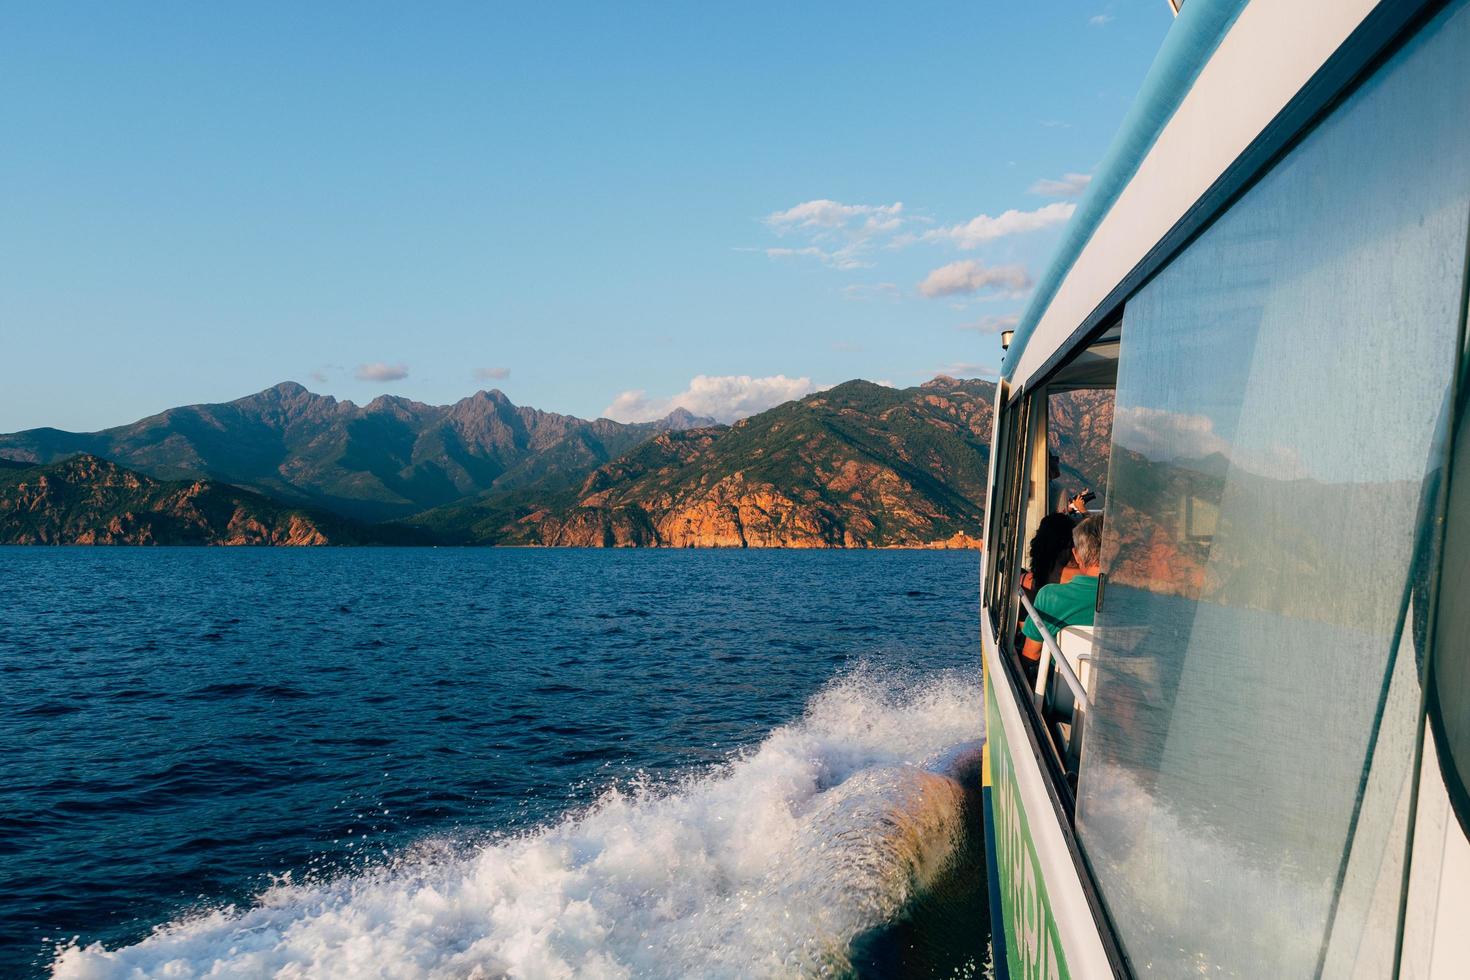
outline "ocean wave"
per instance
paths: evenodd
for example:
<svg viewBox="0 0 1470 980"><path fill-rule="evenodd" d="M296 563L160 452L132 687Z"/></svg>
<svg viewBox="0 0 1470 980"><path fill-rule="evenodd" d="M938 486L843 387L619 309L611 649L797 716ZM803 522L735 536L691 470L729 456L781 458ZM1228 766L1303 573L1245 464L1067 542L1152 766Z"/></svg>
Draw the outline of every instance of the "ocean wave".
<svg viewBox="0 0 1470 980"><path fill-rule="evenodd" d="M974 769L954 747L981 737L979 673L945 673L905 681L860 669L826 686L800 716L727 764L668 785L612 788L591 808L521 836L473 845L447 840L426 840L365 872L308 884L285 878L256 896L251 905L214 909L163 924L135 945L112 949L73 943L58 949L52 968L55 978L208 977L726 977L843 974L850 940L892 918L957 851L971 815L957 771Z"/></svg>

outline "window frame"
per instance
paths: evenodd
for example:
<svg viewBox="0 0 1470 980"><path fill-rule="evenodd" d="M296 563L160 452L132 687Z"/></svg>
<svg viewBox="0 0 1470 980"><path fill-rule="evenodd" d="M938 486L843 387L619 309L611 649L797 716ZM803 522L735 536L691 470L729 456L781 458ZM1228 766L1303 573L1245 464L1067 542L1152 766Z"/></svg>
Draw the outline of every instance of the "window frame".
<svg viewBox="0 0 1470 980"><path fill-rule="evenodd" d="M997 389L996 436L993 448L994 466L987 517L986 578L983 603L996 624L1004 623L1006 604L1013 579L1009 557L1014 547L1017 499L1021 484L1017 459L1019 451L1018 434L1024 427L1024 404L1009 401L1006 382L1002 381Z"/></svg>
<svg viewBox="0 0 1470 980"><path fill-rule="evenodd" d="M1094 343L1122 326L1121 310L1082 334L1075 335L1056 355L1045 377L1008 392L1003 383L998 392L995 474L992 492L999 491L999 504L988 516L995 548L987 547L984 605L993 626L999 657L1030 733L1049 786L1070 833L1075 806L1075 791L1066 777L1065 760L1042 715L1031 686L1022 669L1021 650L1014 644L1022 607L1017 597L1027 541L1048 511L1050 484L1048 477L1050 383Z"/></svg>
<svg viewBox="0 0 1470 980"><path fill-rule="evenodd" d="M989 682L1005 686L1022 719L1028 748L1045 785L1051 806L1115 977L1131 976L1112 920L1074 827L1076 795L1066 776L1065 763L1043 717L1014 641L1021 604L1017 597L1028 527L1027 515L1035 505L1044 513L1047 506L1048 398L1050 380L1103 335L1121 324L1121 315L1115 315L1089 331L1074 336L1043 379L1010 391L1003 379L998 388L994 474L991 490L1000 504L987 514L988 530L982 615L985 627L994 630L1001 676L991 675ZM1039 494L1030 491L1033 471L1042 475Z"/></svg>

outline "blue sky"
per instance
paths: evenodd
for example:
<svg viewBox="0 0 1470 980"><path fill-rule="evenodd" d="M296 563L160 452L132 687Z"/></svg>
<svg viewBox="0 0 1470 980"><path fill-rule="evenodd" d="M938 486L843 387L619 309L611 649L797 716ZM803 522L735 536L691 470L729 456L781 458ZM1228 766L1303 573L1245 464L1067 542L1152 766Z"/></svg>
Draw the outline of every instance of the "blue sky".
<svg viewBox="0 0 1470 980"><path fill-rule="evenodd" d="M976 376L994 368L1000 351L993 330L1018 309L1058 237L1078 182L1103 154L1172 20L1164 0L985 3L717 4L11 4L0 10L0 185L0 432L41 425L93 430L183 403L227 400L287 379L360 403L384 391L441 404L498 386L518 403L585 416L644 417L679 404L727 418L853 376L910 386L943 371Z"/></svg>

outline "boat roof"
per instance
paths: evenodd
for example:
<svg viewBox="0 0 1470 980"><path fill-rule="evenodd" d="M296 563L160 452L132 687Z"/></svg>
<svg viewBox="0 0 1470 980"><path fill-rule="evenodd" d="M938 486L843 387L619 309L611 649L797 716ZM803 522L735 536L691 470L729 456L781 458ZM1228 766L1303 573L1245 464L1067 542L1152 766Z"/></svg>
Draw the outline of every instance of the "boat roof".
<svg viewBox="0 0 1470 980"><path fill-rule="evenodd" d="M1018 325L1002 365L1001 377L1020 388L1050 365L1052 355L1080 332L1086 333L1112 315L1152 261L1157 268L1159 243L1189 214L1375 8L1380 0L1189 0L1179 12L1134 103L1066 229L1063 238Z"/></svg>

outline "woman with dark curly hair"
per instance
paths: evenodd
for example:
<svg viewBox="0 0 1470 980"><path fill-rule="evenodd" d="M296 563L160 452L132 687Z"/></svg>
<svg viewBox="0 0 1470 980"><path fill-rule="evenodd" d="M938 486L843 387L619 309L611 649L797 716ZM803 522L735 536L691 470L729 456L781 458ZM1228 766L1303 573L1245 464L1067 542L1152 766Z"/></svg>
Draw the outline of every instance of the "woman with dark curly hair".
<svg viewBox="0 0 1470 980"><path fill-rule="evenodd" d="M1022 585L1032 602L1044 585L1061 583L1063 571L1071 560L1075 519L1069 513L1054 513L1043 518L1029 545L1028 552L1028 569L1022 580Z"/></svg>

